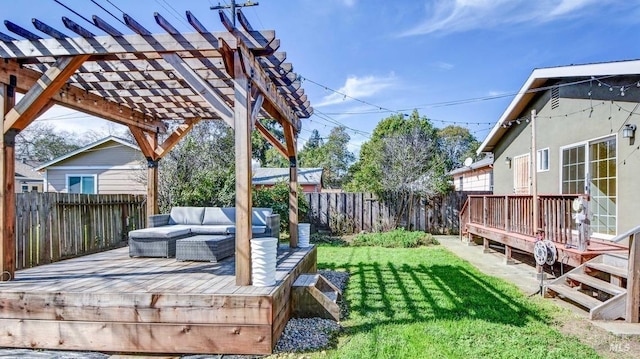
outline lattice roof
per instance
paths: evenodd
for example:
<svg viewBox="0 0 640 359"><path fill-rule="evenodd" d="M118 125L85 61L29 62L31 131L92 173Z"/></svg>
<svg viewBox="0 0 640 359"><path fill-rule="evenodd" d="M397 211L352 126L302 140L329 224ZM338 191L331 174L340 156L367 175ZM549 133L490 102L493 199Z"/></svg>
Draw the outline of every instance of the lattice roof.
<svg viewBox="0 0 640 359"><path fill-rule="evenodd" d="M308 118L313 111L291 64L284 62L287 54L278 51L280 43L272 30L257 31L252 28L239 9L237 15L242 28L236 29L222 12L221 19L228 32L210 32L189 12L185 13L189 22L194 29L195 33L180 33L158 13L154 15L156 22L166 33L153 34L125 13L124 21L133 34L123 34L98 16L91 17L95 27L107 34L99 36L66 17L61 18L67 33L58 30L36 19L32 21L37 32L32 32L9 21L4 21L12 36L0 32L0 57L6 59L0 66L0 82L11 83L21 91L26 91L45 73L63 59L71 56L84 55L88 57L51 99L55 103L148 131L163 132L166 128L164 120L223 119L233 127L234 96L233 51L241 52L239 59L251 84L256 118L274 118L283 124L288 123L298 132L300 128L299 118ZM263 100L255 106L258 93L264 94ZM10 74L17 74L17 78L11 79Z"/></svg>

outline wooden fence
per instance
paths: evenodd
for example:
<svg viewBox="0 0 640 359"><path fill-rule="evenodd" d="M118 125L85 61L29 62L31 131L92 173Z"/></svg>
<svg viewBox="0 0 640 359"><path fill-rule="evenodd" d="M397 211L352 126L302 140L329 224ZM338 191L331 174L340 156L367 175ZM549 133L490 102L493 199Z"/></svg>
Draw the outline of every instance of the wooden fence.
<svg viewBox="0 0 640 359"><path fill-rule="evenodd" d="M467 199L468 193L464 192L454 192L448 195L432 199L414 198L413 203L407 205L403 214L398 218L394 204L386 204L379 200L372 193L305 193L310 208L306 220L318 229L329 230L335 233L342 234L379 231L383 231L395 228L397 222L399 227L411 230L419 230L435 234L457 234L459 230L459 212Z"/></svg>
<svg viewBox="0 0 640 359"><path fill-rule="evenodd" d="M145 227L146 217L145 196L124 194L102 195L68 194L60 193L17 193L16 202L16 269L27 268L89 253L120 247L126 244L128 230Z"/></svg>

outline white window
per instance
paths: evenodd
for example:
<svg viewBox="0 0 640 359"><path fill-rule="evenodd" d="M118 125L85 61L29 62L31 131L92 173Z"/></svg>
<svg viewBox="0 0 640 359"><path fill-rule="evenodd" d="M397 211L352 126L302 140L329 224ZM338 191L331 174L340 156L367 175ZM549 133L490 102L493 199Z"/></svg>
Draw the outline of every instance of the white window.
<svg viewBox="0 0 640 359"><path fill-rule="evenodd" d="M96 187L97 181L96 175L67 175L67 193L97 194L97 189Z"/></svg>
<svg viewBox="0 0 640 359"><path fill-rule="evenodd" d="M561 150L562 167L561 181L563 194L579 194L584 193L587 183L591 194L590 209L592 217L591 226L594 233L616 235L617 217L616 209L617 197L616 191L617 183L617 173L616 137L602 139L567 147Z"/></svg>
<svg viewBox="0 0 640 359"><path fill-rule="evenodd" d="M537 151L537 172L541 172L550 170L549 169L549 148L545 148Z"/></svg>

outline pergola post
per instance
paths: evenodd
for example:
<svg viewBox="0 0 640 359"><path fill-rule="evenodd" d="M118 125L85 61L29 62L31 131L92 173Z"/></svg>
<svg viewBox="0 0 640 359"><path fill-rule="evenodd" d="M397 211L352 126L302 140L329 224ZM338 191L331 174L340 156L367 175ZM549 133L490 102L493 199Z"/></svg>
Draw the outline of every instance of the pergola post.
<svg viewBox="0 0 640 359"><path fill-rule="evenodd" d="M147 202L146 206L147 216L150 216L159 213L158 198L158 171L159 159L156 160L148 158L147 161L148 166L147 175Z"/></svg>
<svg viewBox="0 0 640 359"><path fill-rule="evenodd" d="M7 281L13 279L15 272L15 172L15 153L14 149L16 130L3 128L3 135L0 139L2 150L0 153L0 194L1 198L0 203L0 234L1 238L0 242L0 281ZM15 98L14 89L3 83L0 87L0 115L4 128L5 116L13 107L15 103Z"/></svg>
<svg viewBox="0 0 640 359"><path fill-rule="evenodd" d="M252 181L251 158L252 154L251 141L250 102L250 92L248 80L243 70L240 49L234 51L234 112L235 144L236 193L236 231L235 235L236 251L236 285L241 286L251 285L251 253L250 242L252 235L252 228L251 224L252 214L251 181Z"/></svg>
<svg viewBox="0 0 640 359"><path fill-rule="evenodd" d="M289 157L290 166L289 179L290 186L289 201L289 221L290 243L290 248L296 248L298 245L298 193L297 189L298 185L297 178L298 180L297 169L297 156L294 155Z"/></svg>

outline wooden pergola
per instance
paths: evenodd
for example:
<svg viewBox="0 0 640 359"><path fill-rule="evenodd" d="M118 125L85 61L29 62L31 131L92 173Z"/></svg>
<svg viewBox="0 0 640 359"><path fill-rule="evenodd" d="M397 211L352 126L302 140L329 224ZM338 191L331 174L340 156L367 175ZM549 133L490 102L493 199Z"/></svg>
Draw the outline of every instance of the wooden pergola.
<svg viewBox="0 0 640 359"><path fill-rule="evenodd" d="M297 247L297 166L296 139L301 127L300 118L308 118L313 112L291 64L285 62L286 54L278 51L280 44L273 31L259 31L253 29L239 8L235 14L240 24L240 29L220 10L220 18L227 31L211 32L189 11L186 16L195 33L181 33L159 14L154 13L155 21L166 32L154 34L128 15L123 14L124 22L133 33L125 34L94 14L92 28L86 28L66 17L62 17L65 33L36 19L32 20L35 33L9 21L4 22L11 35L0 32L0 103L4 134L1 139L0 196L0 270L12 279L15 269L15 232L14 147L16 135L52 106L56 104L128 126L148 162L147 214L158 213L157 196L158 162L201 120L221 120L235 130L236 194L236 285L251 285L250 241L251 237L251 130L258 130L290 163L290 195L289 200L291 247ZM281 142L259 122L260 117L274 119L284 127L285 143ZM16 104L15 91L25 93L24 97ZM168 126L166 121L179 121L178 126Z"/></svg>

